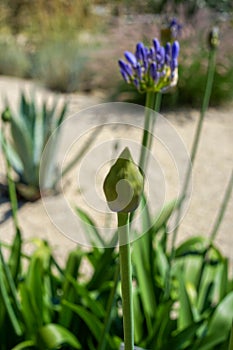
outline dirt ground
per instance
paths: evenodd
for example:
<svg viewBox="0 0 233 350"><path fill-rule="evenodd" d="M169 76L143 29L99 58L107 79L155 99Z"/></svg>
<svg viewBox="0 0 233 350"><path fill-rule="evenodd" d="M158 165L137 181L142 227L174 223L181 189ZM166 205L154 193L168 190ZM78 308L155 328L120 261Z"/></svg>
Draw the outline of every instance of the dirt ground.
<svg viewBox="0 0 233 350"><path fill-rule="evenodd" d="M209 235L211 230L229 178L232 170L233 130L233 105L219 109L209 109L204 122L204 127L195 165L193 169L192 193L189 207L182 221L179 233L179 241L190 235ZM29 249L31 237L43 237L51 243L58 258L62 262L70 249L74 248L76 244L59 231L53 222L58 222L68 228L71 224L62 208L59 213L60 195L49 198L49 204L55 211L55 216L59 214L59 220L51 221L43 201L39 200L33 203L20 203L19 219L23 234L26 239ZM77 182L71 181L77 174L75 169L68 177L62 195L69 202L69 206L76 205L81 207L89 212L96 214L88 203L88 199L92 200L91 195L88 191L92 172L103 162L104 152L99 145L97 154L89 152L90 161L81 163L80 167L84 169L85 175L80 178L84 197L77 188ZM162 114L175 129L176 133L183 142L186 148L190 150L198 117L199 111L186 109ZM12 107L16 108L20 90L32 91L33 87L32 82L6 77L0 77L0 95L2 99L0 103L0 111L4 105L4 98L7 97ZM216 241L221 248L223 253L227 255L233 264L233 255L232 251L233 241L233 222L232 218L233 208L233 196L231 196L230 202L221 225ZM69 99L69 116L91 106L98 105L104 102L103 95L89 95L75 94L70 96L60 95L61 99ZM130 130L119 124L119 128L102 129L97 137L100 145L107 140L111 145L106 154L114 149L114 138L126 139L130 134L131 139L139 140L140 136L137 128ZM13 234L13 228L8 199L1 194L0 203L0 239L5 242L11 242ZM170 169L169 164L162 152L159 164L165 173L165 181L171 184L166 199L170 199L175 193L172 189L174 170ZM78 124L70 123L66 132L65 139L69 140L76 127L85 128L87 125L90 130L93 120L82 116ZM42 97L51 98L53 94L37 86L36 91L39 101ZM5 168L3 158L0 154L0 183L5 182ZM98 170L97 187L102 180L98 180L104 172L102 168ZM149 172L153 175L153 161ZM113 152L118 154L119 148ZM155 195L160 192L156 190ZM154 193L152 188L150 193Z"/></svg>

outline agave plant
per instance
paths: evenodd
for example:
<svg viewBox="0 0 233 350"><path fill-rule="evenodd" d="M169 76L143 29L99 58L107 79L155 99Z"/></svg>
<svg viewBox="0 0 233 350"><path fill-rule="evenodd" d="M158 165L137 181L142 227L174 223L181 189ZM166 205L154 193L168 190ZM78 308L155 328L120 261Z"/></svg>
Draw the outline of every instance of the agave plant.
<svg viewBox="0 0 233 350"><path fill-rule="evenodd" d="M23 92L21 95L19 107L17 114L11 110L8 105L2 114L3 128L7 121L10 125L10 142L4 136L3 129L0 133L0 139L8 159L12 167L18 176L18 190L26 197L32 199L39 195L39 187L42 191L46 188L51 188L54 181L52 173L55 169L55 151L59 138L59 128L65 117L67 109L67 103L64 103L59 110L57 99L50 107L45 100L40 109L37 105L34 96L28 99ZM43 165L43 169L40 184L39 181L39 170L41 157L46 144L53 132L53 142L49 143L50 150L46 153L49 155Z"/></svg>

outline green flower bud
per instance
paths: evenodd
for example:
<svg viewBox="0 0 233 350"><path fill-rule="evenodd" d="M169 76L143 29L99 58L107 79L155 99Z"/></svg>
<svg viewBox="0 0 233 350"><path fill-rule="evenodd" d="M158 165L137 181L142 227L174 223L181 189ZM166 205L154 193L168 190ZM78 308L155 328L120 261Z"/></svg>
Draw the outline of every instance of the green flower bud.
<svg viewBox="0 0 233 350"><path fill-rule="evenodd" d="M1 117L3 122L9 122L11 119L11 113L9 107L6 107L4 111L2 113Z"/></svg>
<svg viewBox="0 0 233 350"><path fill-rule="evenodd" d="M127 146L113 165L110 170L105 179L103 188L110 209L115 212L128 213L135 211L139 204L141 196L143 191L144 181L143 176L138 167L133 161L129 150Z"/></svg>
<svg viewBox="0 0 233 350"><path fill-rule="evenodd" d="M209 34L208 41L210 49L216 49L219 45L220 40L219 39L219 28L217 27L213 27Z"/></svg>
<svg viewBox="0 0 233 350"><path fill-rule="evenodd" d="M9 107L5 107L7 108L2 112L2 121L6 123L9 122L10 122L11 118L11 112Z"/></svg>

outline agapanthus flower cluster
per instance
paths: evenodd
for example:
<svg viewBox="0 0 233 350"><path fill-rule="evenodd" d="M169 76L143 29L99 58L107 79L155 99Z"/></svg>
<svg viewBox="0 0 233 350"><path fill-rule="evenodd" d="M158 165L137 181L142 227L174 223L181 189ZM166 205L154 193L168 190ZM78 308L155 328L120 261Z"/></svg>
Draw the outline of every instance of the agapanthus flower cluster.
<svg viewBox="0 0 233 350"><path fill-rule="evenodd" d="M178 41L174 41L172 44L168 42L165 46L160 45L159 41L156 37L153 41L153 46L147 47L141 42L137 43L135 54L128 51L124 53L127 62L120 60L118 62L122 76L126 82L135 86L139 92L146 92L150 91L157 92L164 92L177 84L178 76L178 67L179 45Z"/></svg>
<svg viewBox="0 0 233 350"><path fill-rule="evenodd" d="M169 28L171 32L172 37L173 39L177 39L180 35L181 34L182 26L178 21L176 18L173 18L169 23Z"/></svg>

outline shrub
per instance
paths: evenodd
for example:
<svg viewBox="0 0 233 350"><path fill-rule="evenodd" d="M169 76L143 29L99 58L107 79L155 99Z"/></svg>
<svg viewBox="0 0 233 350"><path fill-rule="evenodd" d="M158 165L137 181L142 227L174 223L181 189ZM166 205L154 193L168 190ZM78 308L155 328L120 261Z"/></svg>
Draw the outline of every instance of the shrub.
<svg viewBox="0 0 233 350"><path fill-rule="evenodd" d="M30 61L28 56L25 50L22 46L18 44L16 40L11 37L7 39L0 38L0 74L5 75L21 77L27 77L29 73L30 69Z"/></svg>
<svg viewBox="0 0 233 350"><path fill-rule="evenodd" d="M39 47L38 47L33 59L33 67L32 76L38 79L47 87L53 90L64 92L70 92L77 91L79 87L82 72L87 62L87 56L75 40L68 40L66 37L56 38L56 39L47 41Z"/></svg>

